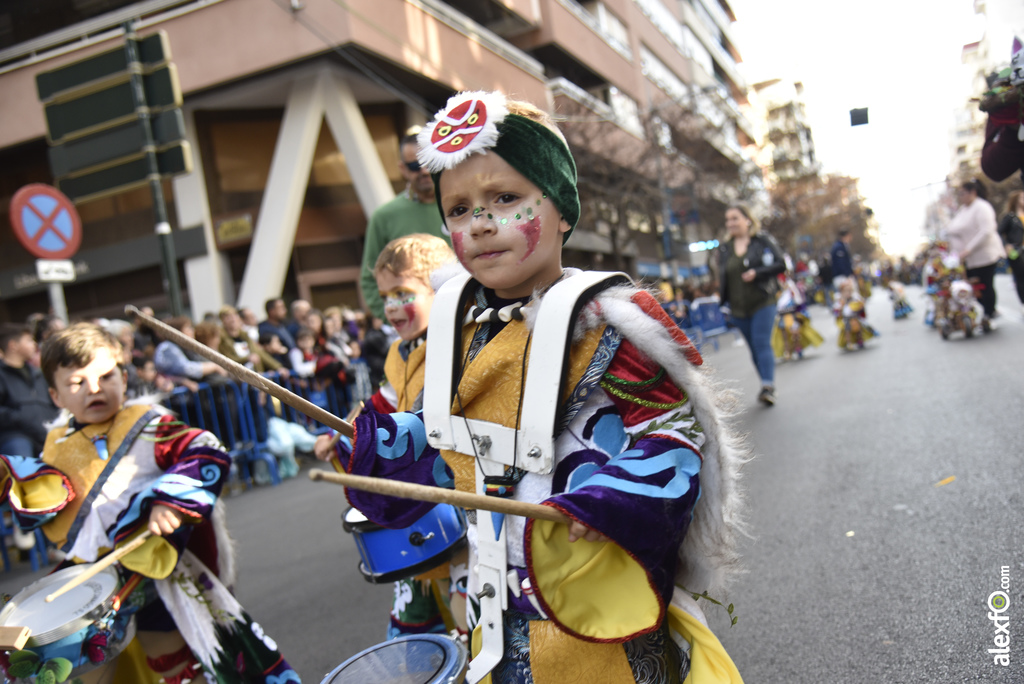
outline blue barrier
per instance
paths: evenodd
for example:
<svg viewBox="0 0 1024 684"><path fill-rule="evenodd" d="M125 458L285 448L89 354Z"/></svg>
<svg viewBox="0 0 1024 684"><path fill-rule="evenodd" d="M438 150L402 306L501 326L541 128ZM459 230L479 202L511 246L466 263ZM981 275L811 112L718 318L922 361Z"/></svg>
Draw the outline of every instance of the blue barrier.
<svg viewBox="0 0 1024 684"><path fill-rule="evenodd" d="M720 349L716 337L730 331L726 322L719 303L716 299L710 297L696 298L690 306L690 318L696 328L700 330L704 341L710 340L716 350Z"/></svg>

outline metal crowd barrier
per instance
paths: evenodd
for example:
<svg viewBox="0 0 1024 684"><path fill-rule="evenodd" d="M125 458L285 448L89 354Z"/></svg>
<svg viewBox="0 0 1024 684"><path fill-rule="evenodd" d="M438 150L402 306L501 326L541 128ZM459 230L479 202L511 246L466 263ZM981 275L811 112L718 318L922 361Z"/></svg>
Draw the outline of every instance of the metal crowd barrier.
<svg viewBox="0 0 1024 684"><path fill-rule="evenodd" d="M272 415L299 424L314 434L326 432L328 428L275 399L244 383L226 380L218 383L200 383L195 393L181 386L170 393L163 403L191 426L210 431L219 439L237 467L240 480L248 490L253 484L253 465L260 460L266 464L273 486L281 482L276 459L267 447L268 437L268 420ZM346 387L335 383L328 383L322 388L314 388L314 383L295 378L282 379L277 373L267 373L268 378L296 394L340 417L348 413L348 396Z"/></svg>

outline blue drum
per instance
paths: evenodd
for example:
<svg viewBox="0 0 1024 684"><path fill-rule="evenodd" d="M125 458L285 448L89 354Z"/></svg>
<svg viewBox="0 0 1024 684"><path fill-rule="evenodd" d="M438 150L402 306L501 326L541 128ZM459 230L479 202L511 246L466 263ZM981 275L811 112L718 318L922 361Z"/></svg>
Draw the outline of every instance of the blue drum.
<svg viewBox="0 0 1024 684"><path fill-rule="evenodd" d="M460 643L446 636L425 634L405 636L379 644L359 653L343 663L324 678L320 684L459 684L463 682L468 659L466 648Z"/></svg>
<svg viewBox="0 0 1024 684"><path fill-rule="evenodd" d="M449 561L456 553L466 546L467 524L463 509L447 504L438 504L425 515L407 528L389 530L370 521L356 508L349 508L343 516L343 528L354 535L361 560L359 567L361 573L370 583L386 583L418 575Z"/></svg>

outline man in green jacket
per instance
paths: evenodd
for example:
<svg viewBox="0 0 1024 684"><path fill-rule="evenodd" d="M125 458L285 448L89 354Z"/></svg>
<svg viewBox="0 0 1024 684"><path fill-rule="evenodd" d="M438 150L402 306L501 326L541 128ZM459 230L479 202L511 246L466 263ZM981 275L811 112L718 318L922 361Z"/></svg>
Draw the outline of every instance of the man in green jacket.
<svg viewBox="0 0 1024 684"><path fill-rule="evenodd" d="M377 318L384 319L384 307L379 295L373 271L377 258L389 241L414 233L425 233L441 237L450 244L450 238L443 231L443 225L438 214L433 181L428 171L421 168L417 160L417 127L409 130L400 143L400 171L407 184L405 190L390 201L377 208L371 216L366 230L360 279L360 288L363 299L369 309Z"/></svg>

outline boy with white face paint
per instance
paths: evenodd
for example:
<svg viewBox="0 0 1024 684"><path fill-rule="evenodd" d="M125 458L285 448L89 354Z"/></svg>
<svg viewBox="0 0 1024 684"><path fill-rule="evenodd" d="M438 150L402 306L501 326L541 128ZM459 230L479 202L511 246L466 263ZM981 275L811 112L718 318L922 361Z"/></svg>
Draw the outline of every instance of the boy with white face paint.
<svg viewBox="0 0 1024 684"><path fill-rule="evenodd" d="M430 279L431 273L454 260L452 250L444 240L430 234L416 233L390 241L379 255L373 270L387 321L400 336L390 347L385 364L385 383L370 398L366 410L384 413L417 410L422 406L422 392L424 383L425 341L434 292ZM395 594L387 634L389 639L412 634L435 633L445 634L463 620L453 621L450 606L452 601L464 611L464 597L459 601L458 584L453 588L455 596L449 596L449 563L441 567L394 583ZM341 469L341 465L330 446L331 433L318 437L314 450L315 455ZM340 439L336 450L347 457L351 443ZM452 560L457 565L466 566L464 558Z"/></svg>
<svg viewBox="0 0 1024 684"><path fill-rule="evenodd" d="M459 93L420 135L420 162L434 174L438 203L457 257L472 277L454 278L440 288L431 318L424 412L358 417L354 450L342 460L348 471L551 505L573 521L565 524L470 511L469 610L473 657L467 681L555 683L588 679L605 682L740 681L738 672L708 627L689 591L721 595L728 570L736 563L735 545L741 507L735 481L744 453L724 425L723 395L700 367L700 355L651 294L621 280L585 290L577 317L559 325L573 330L561 368L544 377L544 357L561 357L562 349L532 349L536 328L576 284L599 277L561 266L561 248L580 216L575 164L563 138L545 114L529 104L507 101L501 93ZM464 422L475 445L485 444L478 426L495 425L524 435L524 391L548 383L558 405L550 468L529 466L515 445L511 464L495 475L495 460L481 447L445 443L446 424L432 422L439 406L453 425ZM349 489L349 500L374 522L401 527L423 515L431 504L390 499ZM432 363L455 359L451 382L430 383ZM497 592L487 577L501 557ZM495 601L502 603L501 625L493 625ZM455 321L455 338L441 334L447 321Z"/></svg>

